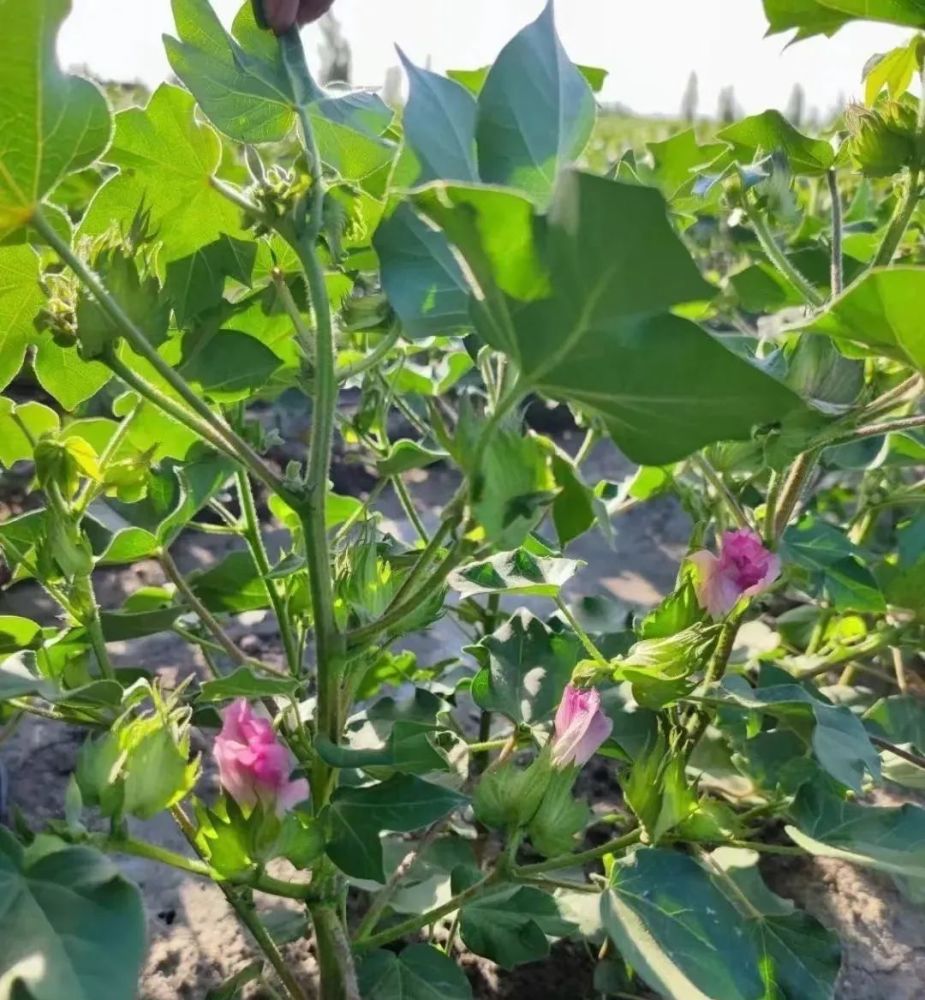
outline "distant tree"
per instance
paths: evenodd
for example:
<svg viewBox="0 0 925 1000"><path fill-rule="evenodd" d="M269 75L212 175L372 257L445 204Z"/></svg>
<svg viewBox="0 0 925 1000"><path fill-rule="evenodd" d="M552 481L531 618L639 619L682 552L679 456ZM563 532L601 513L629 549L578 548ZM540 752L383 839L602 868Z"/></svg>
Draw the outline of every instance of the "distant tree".
<svg viewBox="0 0 925 1000"><path fill-rule="evenodd" d="M803 87L800 83L796 83L793 87L785 112L785 117L795 128L799 128L804 123L806 111L805 98L805 92Z"/></svg>
<svg viewBox="0 0 925 1000"><path fill-rule="evenodd" d="M738 113L733 86L729 85L721 89L719 93L718 102L717 117L720 123L725 124L729 124L735 121L738 117Z"/></svg>
<svg viewBox="0 0 925 1000"><path fill-rule="evenodd" d="M352 54L350 45L343 33L340 23L332 13L328 13L318 22L323 36L320 48L320 71L321 83L326 84L336 82L350 85L352 78Z"/></svg>
<svg viewBox="0 0 925 1000"><path fill-rule="evenodd" d="M699 96L698 77L696 72L691 72L687 82L681 105L681 116L683 121L691 123L696 120L699 101Z"/></svg>

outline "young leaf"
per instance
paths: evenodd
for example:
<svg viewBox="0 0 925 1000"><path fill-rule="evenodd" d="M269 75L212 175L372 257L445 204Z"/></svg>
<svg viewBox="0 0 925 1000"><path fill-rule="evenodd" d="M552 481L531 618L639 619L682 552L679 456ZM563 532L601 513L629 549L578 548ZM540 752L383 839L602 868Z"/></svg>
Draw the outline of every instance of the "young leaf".
<svg viewBox="0 0 925 1000"><path fill-rule="evenodd" d="M111 123L107 101L96 85L87 80L60 73L55 54L58 30L71 8L70 0L42 0L23 4L17 0L0 0L0 22L4 26L0 40L0 238L27 224L42 200L68 173L88 167L104 153L110 139Z"/></svg>
<svg viewBox="0 0 925 1000"><path fill-rule="evenodd" d="M21 847L7 830L0 828L0 897L6 901L0 915L0 966L3 970L4 993L10 996L21 994L39 1000L121 1000L135 993L145 951L145 916L139 890L122 877L116 865L89 847L70 847L52 837L40 837L28 848Z"/></svg>
<svg viewBox="0 0 925 1000"><path fill-rule="evenodd" d="M385 883L381 837L382 832L411 832L433 823L464 803L465 797L451 790L410 775L396 775L387 781L360 787L342 787L335 791L327 814L330 832L327 848L328 856L345 874L357 878Z"/></svg>
<svg viewBox="0 0 925 1000"><path fill-rule="evenodd" d="M430 945L418 944L404 948L399 954L385 950L374 951L364 958L358 967L357 976L361 993L365 1000L471 1000L472 989L463 971L447 954Z"/></svg>
<svg viewBox="0 0 925 1000"><path fill-rule="evenodd" d="M590 137L595 117L595 102L588 82L567 56L556 31L553 4L550 0L537 20L525 28L508 43L489 72L478 98L478 151L481 176L487 183L519 187L541 203L548 201L560 170L577 159Z"/></svg>
<svg viewBox="0 0 925 1000"><path fill-rule="evenodd" d="M780 152L784 153L793 173L811 176L823 174L833 165L834 151L829 142L810 138L797 131L779 111L768 110L760 114L746 118L717 132L716 137L730 144L739 162L751 162L760 156Z"/></svg>
<svg viewBox="0 0 925 1000"><path fill-rule="evenodd" d="M614 867L610 889L601 897L604 926L621 954L652 989L665 996L697 1000L721 997L725 1000L757 1000L765 995L757 952L744 927L739 913L692 858L678 852L644 847Z"/></svg>
<svg viewBox="0 0 925 1000"><path fill-rule="evenodd" d="M871 107L885 86L891 100L898 101L908 90L917 71L921 41L918 37L913 37L908 44L893 49L886 53L876 55L870 59L864 69L865 87L865 103Z"/></svg>

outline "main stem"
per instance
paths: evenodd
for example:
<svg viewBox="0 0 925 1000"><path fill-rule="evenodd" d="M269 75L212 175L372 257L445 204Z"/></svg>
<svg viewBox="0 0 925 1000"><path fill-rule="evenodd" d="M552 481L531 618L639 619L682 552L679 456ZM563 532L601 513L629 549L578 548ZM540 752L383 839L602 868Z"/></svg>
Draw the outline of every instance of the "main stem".
<svg viewBox="0 0 925 1000"><path fill-rule="evenodd" d="M306 277L315 326L313 422L304 497L300 510L304 533L314 620L317 670L317 730L336 746L344 726L340 692L346 642L336 622L331 571L332 561L326 521L326 495L331 460L338 391L333 323L324 274L316 249L323 218L325 192L321 160L308 109L312 84L298 30L295 26L279 39L283 63L297 99L299 118L311 176L311 198L307 223L292 242ZM354 968L341 917L330 899L335 896L339 875L324 863L315 873L319 895L328 897L310 906L317 949L323 1000L351 1000L358 995ZM322 811L328 803L336 783L336 771L318 757L311 773L314 809Z"/></svg>

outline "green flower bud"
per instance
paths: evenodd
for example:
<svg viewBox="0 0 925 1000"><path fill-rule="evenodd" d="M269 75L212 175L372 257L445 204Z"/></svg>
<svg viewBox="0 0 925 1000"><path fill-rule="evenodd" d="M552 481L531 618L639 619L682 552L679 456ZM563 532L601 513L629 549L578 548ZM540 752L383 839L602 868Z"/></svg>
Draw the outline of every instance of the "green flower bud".
<svg viewBox="0 0 925 1000"><path fill-rule="evenodd" d="M574 848L576 838L587 825L590 811L586 803L574 800L572 789L578 770L575 766L553 772L541 803L529 824L527 831L533 846L543 856L549 857L566 853Z"/></svg>
<svg viewBox="0 0 925 1000"><path fill-rule="evenodd" d="M861 171L868 177L883 177L895 174L911 163L915 156L915 143L913 138L906 130L902 117L893 115L888 120L878 111L854 106L846 114L846 122L851 135L849 148Z"/></svg>
<svg viewBox="0 0 925 1000"><path fill-rule="evenodd" d="M476 790L473 803L476 818L486 826L497 829L517 830L527 826L540 808L552 775L549 752L545 750L525 769L519 769L510 761L489 770L484 774Z"/></svg>

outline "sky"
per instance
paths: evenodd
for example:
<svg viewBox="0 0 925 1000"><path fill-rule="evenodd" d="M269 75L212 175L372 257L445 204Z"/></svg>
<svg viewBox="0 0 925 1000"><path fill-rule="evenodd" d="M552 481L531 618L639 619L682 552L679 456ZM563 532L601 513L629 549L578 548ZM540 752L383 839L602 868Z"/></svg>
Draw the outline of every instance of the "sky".
<svg viewBox="0 0 925 1000"><path fill-rule="evenodd" d="M784 108L797 81L806 91L806 106L825 114L843 100L861 97L861 72L869 55L888 50L910 37L900 29L868 23L849 25L832 39L816 38L787 48L785 37L763 38L766 27L760 0L557 0L557 22L566 48L574 62L603 67L611 71L601 99L620 103L643 114L677 114L690 72L698 73L701 115L714 112L721 87L734 84L737 102L746 114L770 107ZM491 62L506 40L538 14L545 0L337 0L334 10L354 51L354 84L382 85L387 69L397 63L394 46L399 43L413 60L440 70L478 67ZM160 37L174 29L169 0L72 0L73 10L59 37L59 55L64 66L86 65L102 78L157 84L170 74ZM211 0L222 19L229 24L242 0ZM308 28L305 39L310 55L317 49L318 28Z"/></svg>

